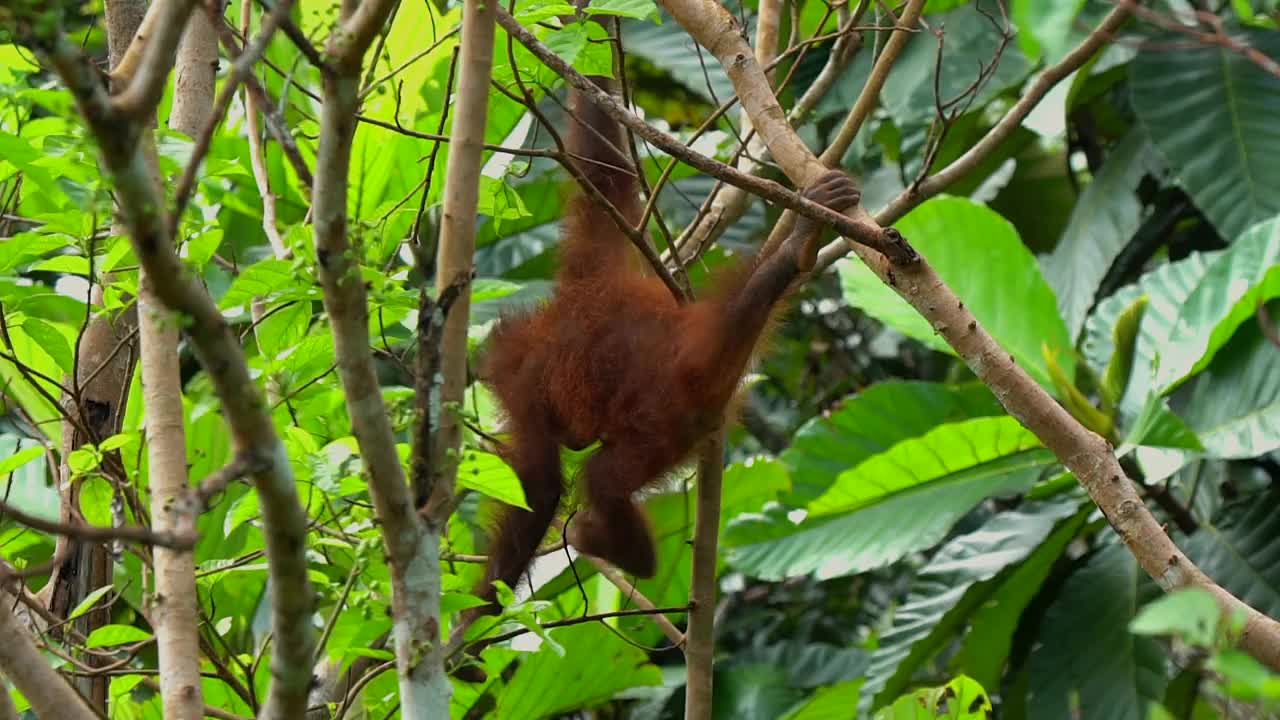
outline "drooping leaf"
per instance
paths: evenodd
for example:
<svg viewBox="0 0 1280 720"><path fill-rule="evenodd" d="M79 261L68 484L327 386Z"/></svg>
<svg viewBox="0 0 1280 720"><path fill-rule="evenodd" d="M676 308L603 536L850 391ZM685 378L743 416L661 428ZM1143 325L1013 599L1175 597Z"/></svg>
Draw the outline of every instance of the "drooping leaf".
<svg viewBox="0 0 1280 720"><path fill-rule="evenodd" d="M905 691L911 678L962 628L973 612L984 604L1002 585L995 578L1027 559L1061 522L1077 514L1077 502L1064 502L1047 505L1027 512L1014 511L998 514L975 531L955 538L946 543L918 573L905 599L893 612L892 624L880 638L880 645L873 654L860 706L865 709L883 706Z"/></svg>
<svg viewBox="0 0 1280 720"><path fill-rule="evenodd" d="M1038 264L1011 224L986 207L963 198L941 197L925 202L895 224L971 310L976 318L1035 380L1050 390L1052 385L1042 352L1042 345L1062 353L1061 360L1068 376L1075 371L1067 329L1057 311L1054 293L1041 276ZM858 258L846 258L837 265L847 301L907 335L941 351L953 352L933 327L890 288L878 280ZM974 253L981 253L983 262L974 262Z"/></svg>
<svg viewBox="0 0 1280 720"><path fill-rule="evenodd" d="M1273 121L1280 113L1280 80L1243 54L1219 45L1194 43L1170 52L1165 44L1183 39L1180 35L1170 35L1143 46L1131 65L1130 84L1133 107L1148 133L1198 207L1203 209L1225 240L1232 241L1252 225L1280 213L1280 166L1269 160L1280 154L1280 126ZM1280 36L1273 32L1231 26L1224 31L1271 59L1280 57Z"/></svg>
<svg viewBox="0 0 1280 720"><path fill-rule="evenodd" d="M1107 364L1100 389L1106 405L1110 407L1118 406L1132 374L1138 333L1141 326L1141 322L1148 300L1147 296L1140 296L1119 314L1112 331L1113 352Z"/></svg>
<svg viewBox="0 0 1280 720"><path fill-rule="evenodd" d="M1037 645L1030 658L1030 680L1027 707L1033 709L1036 720L1067 720L1084 717L1101 720L1138 720L1145 717L1147 703L1162 699L1167 681L1168 654L1157 640L1131 634L1127 628L1138 606L1160 594L1159 588L1147 577L1124 545L1112 544L1091 555L1069 578L1042 622Z"/></svg>
<svg viewBox="0 0 1280 720"><path fill-rule="evenodd" d="M950 667L966 674L989 687L999 682L1025 610L1039 592L1055 565L1085 525L1090 509L1085 509L1059 523L1048 537L1037 546L1026 559L994 581L995 587L989 590L982 602L966 619L968 626L956 655L951 659Z"/></svg>

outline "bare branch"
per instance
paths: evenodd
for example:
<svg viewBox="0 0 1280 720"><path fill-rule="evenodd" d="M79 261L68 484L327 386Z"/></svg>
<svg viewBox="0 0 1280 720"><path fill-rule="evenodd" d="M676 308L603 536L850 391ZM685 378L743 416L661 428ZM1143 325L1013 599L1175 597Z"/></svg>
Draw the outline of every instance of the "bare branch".
<svg viewBox="0 0 1280 720"><path fill-rule="evenodd" d="M904 264L912 263L916 255L899 237L887 236L883 230L866 221L854 220L808 200L798 193L790 191L777 183L744 174L732 167L695 152L669 135L649 125L625 109L611 96L567 64L503 9L497 9L497 22L544 63L594 102L601 108L646 141L695 168L777 204L834 227L842 234ZM749 60L749 54L743 53L742 57Z"/></svg>
<svg viewBox="0 0 1280 720"><path fill-rule="evenodd" d="M100 542L118 540L181 550L187 550L193 547L196 539L194 534L158 531L139 526L110 527L94 525L82 521L67 523L49 520L30 514L16 508L0 499L0 518L8 517L20 524L37 530L89 541Z"/></svg>

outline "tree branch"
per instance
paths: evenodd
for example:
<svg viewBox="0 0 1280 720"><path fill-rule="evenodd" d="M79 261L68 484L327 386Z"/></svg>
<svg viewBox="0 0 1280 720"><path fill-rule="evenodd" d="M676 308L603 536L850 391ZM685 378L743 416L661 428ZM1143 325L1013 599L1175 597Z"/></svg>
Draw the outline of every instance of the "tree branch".
<svg viewBox="0 0 1280 720"><path fill-rule="evenodd" d="M37 717L70 720L96 720L97 716L74 689L54 670L35 646L32 638L12 610L13 598L6 593L0 592L0 635L5 641L0 642L0 672L11 681L26 699Z"/></svg>
<svg viewBox="0 0 1280 720"><path fill-rule="evenodd" d="M924 259L910 266L889 267L883 259L860 247L855 249L864 262L930 323L1017 420L1036 435L1077 478L1145 570L1166 591L1193 585L1209 589L1225 612L1240 612L1246 619L1240 647L1273 669L1280 669L1280 623L1245 604L1218 585L1182 553L1143 504L1105 439L1085 428L1039 386L989 334ZM725 61L728 74L760 129L775 126L762 136L776 139L790 131L780 110L759 89L768 85L761 70L742 49L744 45L731 15L712 0L663 0L662 4L688 30L719 27L719 34L695 34L695 39ZM825 167L794 138L770 149L789 177L803 183ZM1070 54L1081 64L1127 17L1126 9L1118 6L1087 41ZM945 171L931 179L937 189L963 173ZM1032 87L1050 84L1062 77L1045 71ZM965 168L977 146L951 166ZM997 141L985 137L978 147L991 148ZM714 23L708 22L706 15L717 15ZM1005 127L1008 116L996 127Z"/></svg>
<svg viewBox="0 0 1280 720"><path fill-rule="evenodd" d="M832 226L843 235L891 258L897 263L908 264L914 261L915 253L901 238L861 218L855 219L839 214L773 182L748 175L690 149L671 136L649 125L625 109L612 97L570 66L503 9L497 8L497 23L544 63L625 126L651 144L695 168L735 186L740 187L766 200ZM804 178L804 185L821 174L816 172ZM794 142L809 156L813 156L796 138ZM750 52L743 52L742 59L750 61Z"/></svg>

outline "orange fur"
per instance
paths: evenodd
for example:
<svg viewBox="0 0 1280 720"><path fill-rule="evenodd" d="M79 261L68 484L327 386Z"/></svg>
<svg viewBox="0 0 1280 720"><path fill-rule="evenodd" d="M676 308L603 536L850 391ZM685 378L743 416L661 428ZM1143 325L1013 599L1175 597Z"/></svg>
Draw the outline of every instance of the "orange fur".
<svg viewBox="0 0 1280 720"><path fill-rule="evenodd" d="M499 519L481 595L492 601L491 582L499 578L514 588L553 519L564 489L558 448L583 449L598 440L602 446L585 462L582 481L586 506L569 524L568 539L576 549L605 559L628 572L648 578L656 571L655 549L647 519L632 500L633 494L687 459L703 438L720 425L761 338L773 324L774 311L808 257L811 268L818 226L803 221L780 251L721 275L706 299L681 306L659 280L638 270L628 238L590 197L579 192L570 200L564 221L556 286L549 302L531 311L503 318L491 334L480 375L504 406L512 438L505 454L522 482L531 511L508 507ZM575 119L569 130L569 148L582 174L632 223L638 222L641 210L637 185L618 122L575 91L572 96ZM856 202L858 193L847 176L834 172L807 194L838 211Z"/></svg>

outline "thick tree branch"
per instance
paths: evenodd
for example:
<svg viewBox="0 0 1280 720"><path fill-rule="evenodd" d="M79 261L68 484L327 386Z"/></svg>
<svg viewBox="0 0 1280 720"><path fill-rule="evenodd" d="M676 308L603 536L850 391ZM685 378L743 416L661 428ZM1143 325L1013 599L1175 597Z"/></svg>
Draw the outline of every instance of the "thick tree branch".
<svg viewBox="0 0 1280 720"><path fill-rule="evenodd" d="M30 704L37 717L67 720L95 720L97 716L74 689L54 670L35 646L32 638L13 611L14 597L0 591L0 638L5 638L0 644L0 673L14 684Z"/></svg>
<svg viewBox="0 0 1280 720"><path fill-rule="evenodd" d="M370 491L388 552L391 571L393 631L402 715L407 718L445 717L448 713L450 686L440 663L440 646L438 537L416 515L368 343L368 305L358 249L349 243L346 210L352 143L357 125L361 58L386 20L395 2L384 0L366 0L358 5L343 3L343 19L327 41L326 54L331 61L324 71L324 92L312 203L315 245L325 307L331 321L336 357L348 411L370 482ZM464 16L473 16L478 3L466 3ZM460 299L448 321L465 301ZM487 88L487 67L481 85ZM470 38L464 29L464 48ZM483 133L483 113L478 122Z"/></svg>
<svg viewBox="0 0 1280 720"><path fill-rule="evenodd" d="M1010 413L1037 436L1078 479L1145 570L1165 591L1193 585L1208 589L1226 612L1239 612L1247 619L1239 646L1273 669L1280 669L1280 623L1245 604L1220 587L1181 552L1139 498L1105 439L1085 428L1037 384L987 332L925 260L909 266L891 267L883 259L859 247L854 250L878 276L925 317ZM767 88L765 77L746 52L732 16L711 0L666 0L662 3L685 28L701 30L694 38L722 59L730 77L759 129L774 127L762 137L776 139L790 131L776 103L772 106L760 88ZM810 154L795 151L799 140L790 140L770 149L784 171L798 183L806 182L824 166ZM1107 39L1128 15L1124 7L1117 7L1088 41L1071 53L1081 62ZM944 172L930 179L937 188L958 177L964 171ZM1055 82L1055 75L1042 75L1034 85ZM975 148L951 165L955 166L974 154ZM714 36L705 31L706 27L718 30ZM719 16L713 24L706 15ZM983 140L980 147L996 141Z"/></svg>

